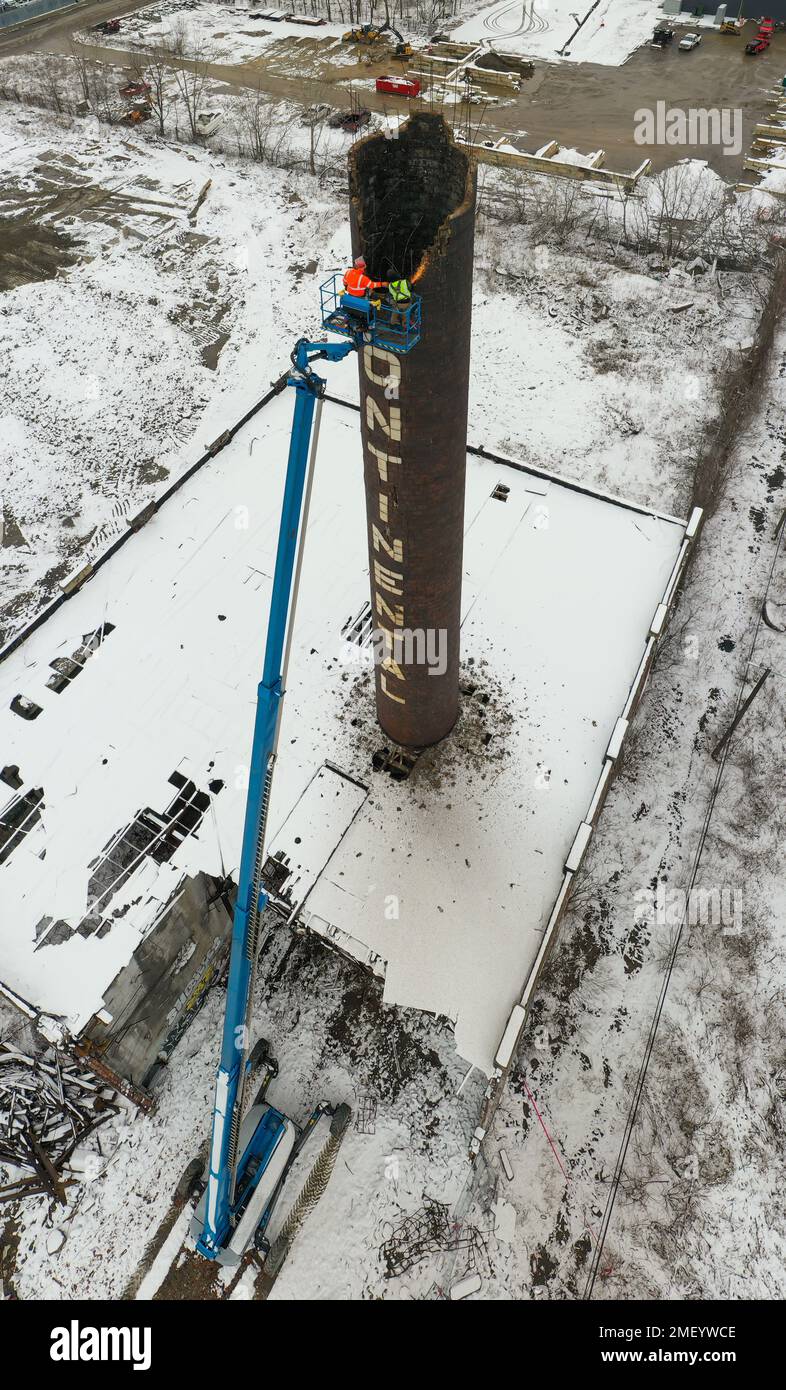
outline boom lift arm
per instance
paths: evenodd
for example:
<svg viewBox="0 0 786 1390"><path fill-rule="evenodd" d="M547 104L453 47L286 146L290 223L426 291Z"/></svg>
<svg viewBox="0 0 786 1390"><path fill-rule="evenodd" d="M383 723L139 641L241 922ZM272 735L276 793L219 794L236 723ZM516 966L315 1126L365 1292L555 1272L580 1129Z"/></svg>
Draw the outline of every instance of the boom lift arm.
<svg viewBox="0 0 786 1390"><path fill-rule="evenodd" d="M320 412L326 381L310 369L314 360L341 361L356 347L353 341L317 344L301 339L294 348L288 384L295 387L296 396L275 567L263 671L258 691L238 888L234 914L225 1017L213 1115L204 1228L198 1244L201 1251L213 1259L225 1244L231 1229L236 1181L236 1153L249 1046L248 1017L259 938L260 919L268 899L261 881L266 824L291 638L290 609L294 607L307 520L303 505L315 410ZM311 454L312 462L316 452L317 429Z"/></svg>
<svg viewBox="0 0 786 1390"><path fill-rule="evenodd" d="M323 397L327 382L311 368L315 361L339 362L369 343L403 354L419 342L421 304L415 297L407 308L346 296L338 274L321 286L322 326L341 336L340 342L299 340L291 355L292 367L287 380L296 393L261 681L258 688L237 896L235 905L220 1061L217 1076L205 1191L196 1213L197 1249L208 1258L236 1263L250 1239L262 1240L285 1180L323 1116L331 1115L330 1137L322 1151L321 1170L327 1176L350 1113L346 1105L333 1109L321 1102L301 1130L286 1116L262 1100L268 1082L278 1068L267 1056L267 1078L248 1114L244 1116L244 1088L249 1072L249 1024L261 918L269 898L261 876L265 860L265 835L306 532ZM313 1200L314 1183L304 1189L298 1210Z"/></svg>

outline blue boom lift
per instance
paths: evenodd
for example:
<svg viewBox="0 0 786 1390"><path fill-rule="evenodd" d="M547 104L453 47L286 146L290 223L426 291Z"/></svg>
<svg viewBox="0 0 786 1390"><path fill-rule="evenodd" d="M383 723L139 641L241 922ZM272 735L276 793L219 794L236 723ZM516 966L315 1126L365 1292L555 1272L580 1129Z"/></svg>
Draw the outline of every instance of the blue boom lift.
<svg viewBox="0 0 786 1390"><path fill-rule="evenodd" d="M339 274L321 285L322 326L341 337L342 342L298 340L292 353L288 382L295 390L294 413L284 491L262 676L258 690L237 897L235 904L221 1053L217 1076L206 1184L192 1224L198 1250L208 1258L235 1265L251 1243L278 1265L305 1214L324 1190L351 1113L348 1106L320 1103L302 1128L263 1099L278 1069L263 1040L249 1053L250 1013L262 915L269 899L263 881L266 826L303 554L325 380L311 369L315 361L338 362L370 343L396 353L408 353L420 339L421 301L415 296L409 304L393 304L346 295ZM279 1200L285 1184L296 1171L307 1180L282 1221ZM263 1065L264 1078L252 1105L244 1115L244 1089L251 1071ZM316 1162L306 1165L305 1156L321 1133ZM193 1179L193 1164L183 1177Z"/></svg>

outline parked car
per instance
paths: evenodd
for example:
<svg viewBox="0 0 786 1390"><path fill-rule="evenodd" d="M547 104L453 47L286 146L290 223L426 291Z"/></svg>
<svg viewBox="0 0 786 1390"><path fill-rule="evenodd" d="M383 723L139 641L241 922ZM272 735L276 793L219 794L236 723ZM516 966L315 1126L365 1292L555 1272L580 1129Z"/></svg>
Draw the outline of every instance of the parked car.
<svg viewBox="0 0 786 1390"><path fill-rule="evenodd" d="M687 33L680 41L678 46L679 50L686 51L690 51L698 47L701 41L701 36L695 33Z"/></svg>
<svg viewBox="0 0 786 1390"><path fill-rule="evenodd" d="M342 128L345 132L354 133L371 120L371 111L365 108L354 111L336 111L328 120L327 124L332 128Z"/></svg>
<svg viewBox="0 0 786 1390"><path fill-rule="evenodd" d="M325 103L318 103L308 106L303 112L301 119L301 124L310 125L325 119L330 115L332 107Z"/></svg>
<svg viewBox="0 0 786 1390"><path fill-rule="evenodd" d="M763 54L769 47L769 39L766 37L758 37L747 44L745 48L745 53L752 56Z"/></svg>
<svg viewBox="0 0 786 1390"><path fill-rule="evenodd" d="M110 19L93 26L93 30L97 32L108 33L106 34L119 32L121 25L119 19Z"/></svg>
<svg viewBox="0 0 786 1390"><path fill-rule="evenodd" d="M421 91L421 82L417 79L411 79L403 77L386 75L376 79L376 91L407 97L417 97Z"/></svg>
<svg viewBox="0 0 786 1390"><path fill-rule="evenodd" d="M127 97L138 97L145 96L151 92L151 86L147 81L141 80L129 82L120 89L120 95Z"/></svg>
<svg viewBox="0 0 786 1390"><path fill-rule="evenodd" d="M199 135L203 137L207 137L213 134L220 124L222 120L222 116L220 112L207 110L199 113L196 117L195 124L196 130Z"/></svg>

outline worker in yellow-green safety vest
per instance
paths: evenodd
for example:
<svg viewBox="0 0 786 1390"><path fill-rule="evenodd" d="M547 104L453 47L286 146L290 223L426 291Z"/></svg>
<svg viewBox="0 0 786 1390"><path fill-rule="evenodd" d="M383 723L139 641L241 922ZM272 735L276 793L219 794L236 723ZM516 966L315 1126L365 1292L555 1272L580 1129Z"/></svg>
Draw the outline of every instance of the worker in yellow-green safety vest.
<svg viewBox="0 0 786 1390"><path fill-rule="evenodd" d="M405 278L389 281L388 294L391 304L403 310L410 305L412 296L409 284ZM391 315L391 323L397 323L403 327L406 323L406 314L402 312Z"/></svg>

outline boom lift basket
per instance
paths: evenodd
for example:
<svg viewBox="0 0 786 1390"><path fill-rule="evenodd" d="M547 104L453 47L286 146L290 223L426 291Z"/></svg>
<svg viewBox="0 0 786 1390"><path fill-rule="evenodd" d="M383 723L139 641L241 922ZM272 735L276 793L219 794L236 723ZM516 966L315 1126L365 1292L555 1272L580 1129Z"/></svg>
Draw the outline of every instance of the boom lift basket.
<svg viewBox="0 0 786 1390"><path fill-rule="evenodd" d="M368 336L366 340L395 353L404 354L416 346L421 337L421 298L414 295L409 302L396 304L388 301L384 290L372 291L369 297L359 297L346 294L341 274L335 273L320 286L321 315L324 328L343 337L355 339L359 331Z"/></svg>

